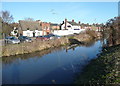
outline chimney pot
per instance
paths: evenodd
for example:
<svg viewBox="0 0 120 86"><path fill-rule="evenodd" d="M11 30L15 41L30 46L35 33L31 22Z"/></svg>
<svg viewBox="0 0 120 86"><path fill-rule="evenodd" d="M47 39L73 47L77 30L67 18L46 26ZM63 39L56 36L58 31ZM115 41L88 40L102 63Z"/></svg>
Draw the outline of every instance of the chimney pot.
<svg viewBox="0 0 120 86"><path fill-rule="evenodd" d="M67 19L65 19L65 22L67 22Z"/></svg>
<svg viewBox="0 0 120 86"><path fill-rule="evenodd" d="M74 22L74 19L71 21Z"/></svg>

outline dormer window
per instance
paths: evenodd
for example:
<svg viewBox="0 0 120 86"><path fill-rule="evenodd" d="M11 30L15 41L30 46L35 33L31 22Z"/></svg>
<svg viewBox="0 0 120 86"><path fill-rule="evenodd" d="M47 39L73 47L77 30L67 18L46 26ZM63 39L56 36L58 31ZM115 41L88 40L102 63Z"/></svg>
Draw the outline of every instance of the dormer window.
<svg viewBox="0 0 120 86"><path fill-rule="evenodd" d="M42 23L40 23L40 26L42 26Z"/></svg>
<svg viewBox="0 0 120 86"><path fill-rule="evenodd" d="M70 25L66 27L72 27Z"/></svg>

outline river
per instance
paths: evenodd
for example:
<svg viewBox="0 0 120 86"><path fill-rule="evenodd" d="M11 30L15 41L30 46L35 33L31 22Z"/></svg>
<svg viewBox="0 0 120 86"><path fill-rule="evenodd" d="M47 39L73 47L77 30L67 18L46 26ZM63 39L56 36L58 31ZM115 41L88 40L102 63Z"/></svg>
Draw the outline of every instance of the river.
<svg viewBox="0 0 120 86"><path fill-rule="evenodd" d="M45 50L46 51L36 52L31 54L19 55L15 56L5 57L2 59L2 83L5 84L69 84L73 83L76 76L76 74L77 74L82 71L86 64L88 64L90 60L97 58L97 55L101 53L102 47L103 42L100 40L94 42L89 45L85 46L77 46L72 48L66 49L67 47L64 46L64 47L57 48Z"/></svg>

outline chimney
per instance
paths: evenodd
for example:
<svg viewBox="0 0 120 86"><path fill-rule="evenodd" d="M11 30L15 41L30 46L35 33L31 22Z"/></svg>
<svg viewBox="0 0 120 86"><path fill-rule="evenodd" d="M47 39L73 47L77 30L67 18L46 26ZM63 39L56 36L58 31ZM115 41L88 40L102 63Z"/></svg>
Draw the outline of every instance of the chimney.
<svg viewBox="0 0 120 86"><path fill-rule="evenodd" d="M74 22L74 19L71 21Z"/></svg>
<svg viewBox="0 0 120 86"><path fill-rule="evenodd" d="M65 22L67 22L67 19L65 19Z"/></svg>
<svg viewBox="0 0 120 86"><path fill-rule="evenodd" d="M66 26L67 22L67 19L65 19L65 30L67 26L67 24Z"/></svg>
<svg viewBox="0 0 120 86"><path fill-rule="evenodd" d="M40 20L36 20L36 22L41 23L43 21Z"/></svg>
<svg viewBox="0 0 120 86"><path fill-rule="evenodd" d="M80 24L80 20L78 23Z"/></svg>

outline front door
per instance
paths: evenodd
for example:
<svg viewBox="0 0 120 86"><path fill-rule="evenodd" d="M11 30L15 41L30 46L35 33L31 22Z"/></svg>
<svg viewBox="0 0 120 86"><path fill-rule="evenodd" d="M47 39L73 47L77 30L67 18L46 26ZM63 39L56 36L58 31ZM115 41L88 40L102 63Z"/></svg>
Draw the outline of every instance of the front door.
<svg viewBox="0 0 120 86"><path fill-rule="evenodd" d="M33 32L33 37L35 37L35 32Z"/></svg>
<svg viewBox="0 0 120 86"><path fill-rule="evenodd" d="M47 36L49 33L50 32L47 32Z"/></svg>

